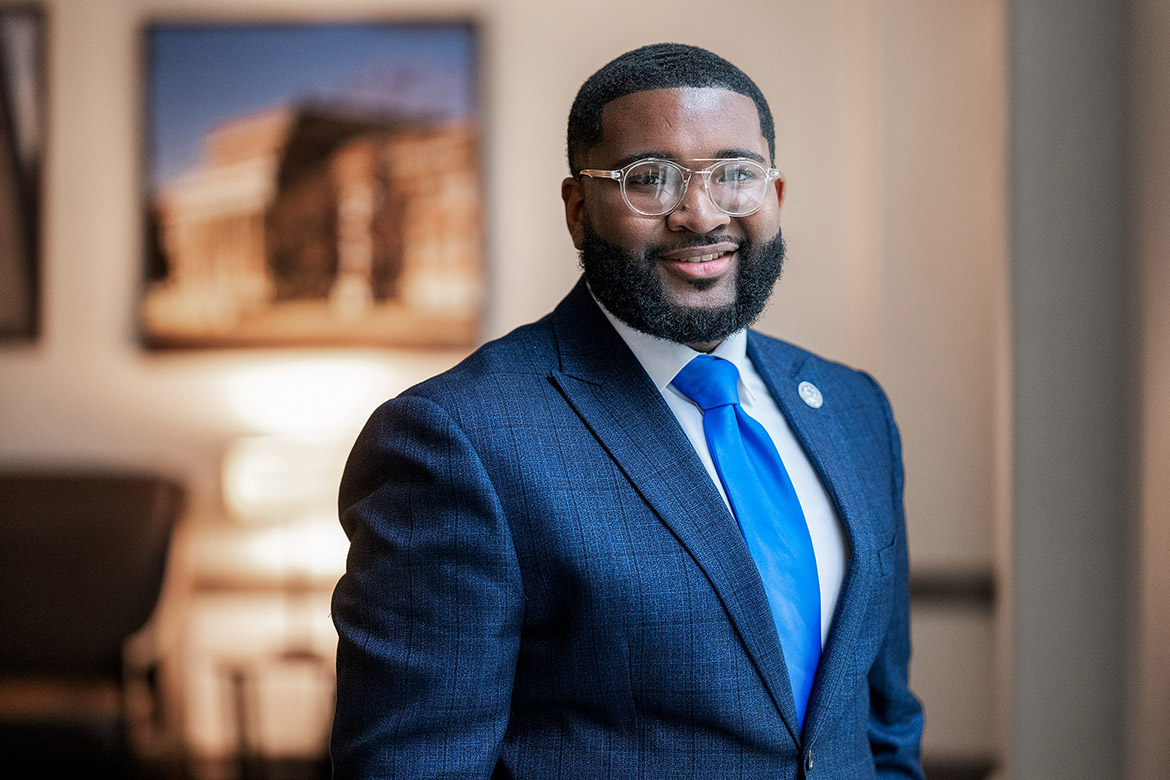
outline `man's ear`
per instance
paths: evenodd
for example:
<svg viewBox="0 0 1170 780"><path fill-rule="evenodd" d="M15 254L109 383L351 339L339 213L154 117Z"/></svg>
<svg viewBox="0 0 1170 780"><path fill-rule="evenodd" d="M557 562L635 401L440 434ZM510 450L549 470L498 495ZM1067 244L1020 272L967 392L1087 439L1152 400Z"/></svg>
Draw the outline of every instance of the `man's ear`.
<svg viewBox="0 0 1170 780"><path fill-rule="evenodd" d="M775 185L778 202L778 207L782 205L784 198L786 187L785 180L782 174L775 179Z"/></svg>
<svg viewBox="0 0 1170 780"><path fill-rule="evenodd" d="M566 223L574 245L577 250L582 249L584 241L584 203L581 183L577 178L567 177L562 181L562 198L564 202Z"/></svg>

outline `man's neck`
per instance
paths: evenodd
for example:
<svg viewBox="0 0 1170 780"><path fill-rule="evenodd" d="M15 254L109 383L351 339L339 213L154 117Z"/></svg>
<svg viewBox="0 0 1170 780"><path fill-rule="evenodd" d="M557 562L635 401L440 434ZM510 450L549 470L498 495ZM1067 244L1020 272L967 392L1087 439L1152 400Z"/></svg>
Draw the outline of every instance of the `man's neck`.
<svg viewBox="0 0 1170 780"><path fill-rule="evenodd" d="M710 354L712 352L722 343L722 339L717 341L700 343L697 344L693 343L688 343L687 346L698 352Z"/></svg>

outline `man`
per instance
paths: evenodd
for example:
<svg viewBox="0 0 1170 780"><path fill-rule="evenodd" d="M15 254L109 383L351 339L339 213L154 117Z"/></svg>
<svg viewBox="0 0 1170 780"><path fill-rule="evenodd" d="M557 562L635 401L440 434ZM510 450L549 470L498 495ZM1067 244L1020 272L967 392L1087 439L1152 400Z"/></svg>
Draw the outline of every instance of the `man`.
<svg viewBox="0 0 1170 780"><path fill-rule="evenodd" d="M775 168L772 116L755 83L731 64L705 50L670 44L639 48L607 64L583 85L570 113L568 139L571 174L561 186L568 228L582 259L583 279L552 314L481 348L460 365L384 404L355 444L340 491L341 520L352 542L347 572L337 587L332 610L339 633L338 704L332 747L336 778L920 778L921 709L908 688L907 562L899 439L885 397L870 377L745 329L761 312L779 275L784 249L778 217L785 185Z"/></svg>

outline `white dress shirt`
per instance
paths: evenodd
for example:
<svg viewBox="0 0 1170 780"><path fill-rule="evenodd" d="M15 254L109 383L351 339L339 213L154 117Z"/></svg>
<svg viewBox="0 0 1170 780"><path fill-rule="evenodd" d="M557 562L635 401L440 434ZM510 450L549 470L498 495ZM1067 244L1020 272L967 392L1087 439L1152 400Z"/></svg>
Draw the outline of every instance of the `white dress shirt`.
<svg viewBox="0 0 1170 780"><path fill-rule="evenodd" d="M834 508L819 478L767 388L746 354L747 332L742 330L727 337L711 354L734 363L740 372L738 385L741 404L746 413L763 426L775 444L794 487L806 520L814 548L820 589L822 647L826 641L842 583L847 552L843 530ZM658 338L634 329L616 318L602 306L602 311L637 358L671 409L731 512L731 508L711 457L703 427L703 412L671 384L676 374L699 353L686 345Z"/></svg>

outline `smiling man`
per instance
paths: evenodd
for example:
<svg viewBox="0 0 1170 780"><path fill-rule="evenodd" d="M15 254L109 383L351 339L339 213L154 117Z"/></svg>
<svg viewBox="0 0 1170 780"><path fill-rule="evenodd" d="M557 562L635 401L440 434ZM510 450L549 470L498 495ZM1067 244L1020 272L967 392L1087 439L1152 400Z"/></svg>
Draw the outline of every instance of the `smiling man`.
<svg viewBox="0 0 1170 780"><path fill-rule="evenodd" d="M375 412L355 445L340 490L341 521L352 542L347 571L334 592L333 615L339 632L337 708L332 747L336 778L918 778L922 711L908 687L909 625L900 443L886 398L870 377L749 329L769 299L785 258L779 218L785 182L774 166L773 117L758 87L738 68L704 49L663 43L623 54L585 81L569 113L569 176L561 186L567 225L581 258L583 279L550 315L483 347L458 366L390 400Z"/></svg>
<svg viewBox="0 0 1170 780"><path fill-rule="evenodd" d="M570 232L581 255L585 279L592 293L614 316L643 332L708 352L725 337L746 327L762 312L781 269L784 247L779 228L779 210L785 183L771 166L772 150L762 133L756 105L750 97L718 87L649 89L624 95L607 102L600 112L606 132L595 144L573 156L570 166L584 174L565 180L562 190ZM692 191L683 161L701 165ZM582 163L612 161L620 170L596 170ZM595 190L587 209L585 192Z"/></svg>

